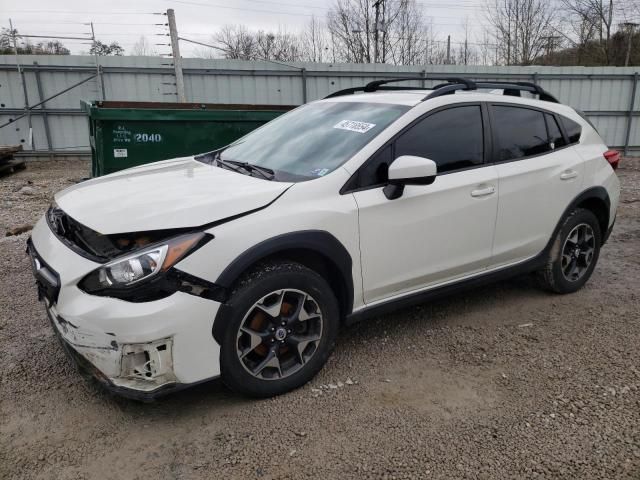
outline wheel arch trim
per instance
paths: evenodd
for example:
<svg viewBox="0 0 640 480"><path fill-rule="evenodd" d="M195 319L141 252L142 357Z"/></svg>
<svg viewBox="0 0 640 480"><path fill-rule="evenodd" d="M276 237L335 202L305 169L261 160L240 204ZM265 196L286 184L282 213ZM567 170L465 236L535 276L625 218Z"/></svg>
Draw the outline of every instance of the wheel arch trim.
<svg viewBox="0 0 640 480"><path fill-rule="evenodd" d="M309 251L321 256L334 267L339 273L345 289L344 310L346 315L353 310L354 284L352 270L353 260L345 246L334 236L327 231L319 230L305 230L278 235L263 241L247 249L232 261L222 272L214 283L225 288L230 289L237 279L249 268L264 259L279 254L283 254L289 251Z"/></svg>
<svg viewBox="0 0 640 480"><path fill-rule="evenodd" d="M611 202L609 194L605 188L601 186L594 186L585 190L575 197L565 210L559 220L550 240L550 244L552 243L562 225L563 221L571 211L588 201L595 200L603 202L605 207L605 212L606 217L604 225L600 225L601 229L601 245L605 244L608 228L610 223L611 207Z"/></svg>

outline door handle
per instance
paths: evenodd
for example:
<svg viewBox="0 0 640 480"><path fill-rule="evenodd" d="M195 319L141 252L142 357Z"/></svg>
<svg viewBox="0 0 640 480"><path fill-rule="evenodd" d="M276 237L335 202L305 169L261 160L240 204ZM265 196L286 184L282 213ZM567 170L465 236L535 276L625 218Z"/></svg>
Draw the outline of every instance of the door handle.
<svg viewBox="0 0 640 480"><path fill-rule="evenodd" d="M495 188L492 186L488 186L483 188L477 189L471 191L471 196L476 198L479 197L487 196L492 194L495 193Z"/></svg>
<svg viewBox="0 0 640 480"><path fill-rule="evenodd" d="M574 170L566 170L560 174L560 179L563 180L569 180L577 177L579 173Z"/></svg>

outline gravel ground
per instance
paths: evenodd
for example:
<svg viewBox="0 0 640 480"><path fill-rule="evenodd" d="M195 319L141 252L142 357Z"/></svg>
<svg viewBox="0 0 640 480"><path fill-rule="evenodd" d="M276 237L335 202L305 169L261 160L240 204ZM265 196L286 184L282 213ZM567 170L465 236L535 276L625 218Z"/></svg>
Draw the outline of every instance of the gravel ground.
<svg viewBox="0 0 640 480"><path fill-rule="evenodd" d="M53 192L89 174L84 162L31 162L26 171L0 179L1 291L0 310L0 476L4 478L74 479L135 478L185 479L198 478L443 478L519 478L640 479L640 161L628 160L619 171L624 189L616 227L589 285L576 294L561 297L540 291L528 276L481 288L456 297L399 311L344 330L329 364L309 385L279 398L251 401L229 392L218 380L152 404L142 404L112 397L85 382L74 370L56 341L37 298L24 249L28 233L4 238L7 229L36 220L49 203Z"/></svg>

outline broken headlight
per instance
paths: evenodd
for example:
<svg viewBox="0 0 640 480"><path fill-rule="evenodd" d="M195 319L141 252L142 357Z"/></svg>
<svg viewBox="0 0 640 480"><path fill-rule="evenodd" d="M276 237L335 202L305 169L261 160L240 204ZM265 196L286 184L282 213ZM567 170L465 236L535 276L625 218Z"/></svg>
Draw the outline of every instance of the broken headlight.
<svg viewBox="0 0 640 480"><path fill-rule="evenodd" d="M146 285L147 281L154 282L174 265L212 238L209 234L198 232L181 235L116 259L95 270L82 279L79 285L80 288L88 293L109 295L110 292L121 290L131 290L136 288L141 281Z"/></svg>

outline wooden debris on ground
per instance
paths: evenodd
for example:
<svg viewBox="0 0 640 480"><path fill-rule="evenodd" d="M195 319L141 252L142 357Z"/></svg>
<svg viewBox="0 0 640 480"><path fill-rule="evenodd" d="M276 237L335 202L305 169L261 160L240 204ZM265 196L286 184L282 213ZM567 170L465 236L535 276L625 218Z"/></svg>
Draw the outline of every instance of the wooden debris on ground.
<svg viewBox="0 0 640 480"><path fill-rule="evenodd" d="M22 170L26 168L25 160L21 158L15 158L14 154L22 150L22 145L0 145L0 175L3 175L13 173L18 170Z"/></svg>

